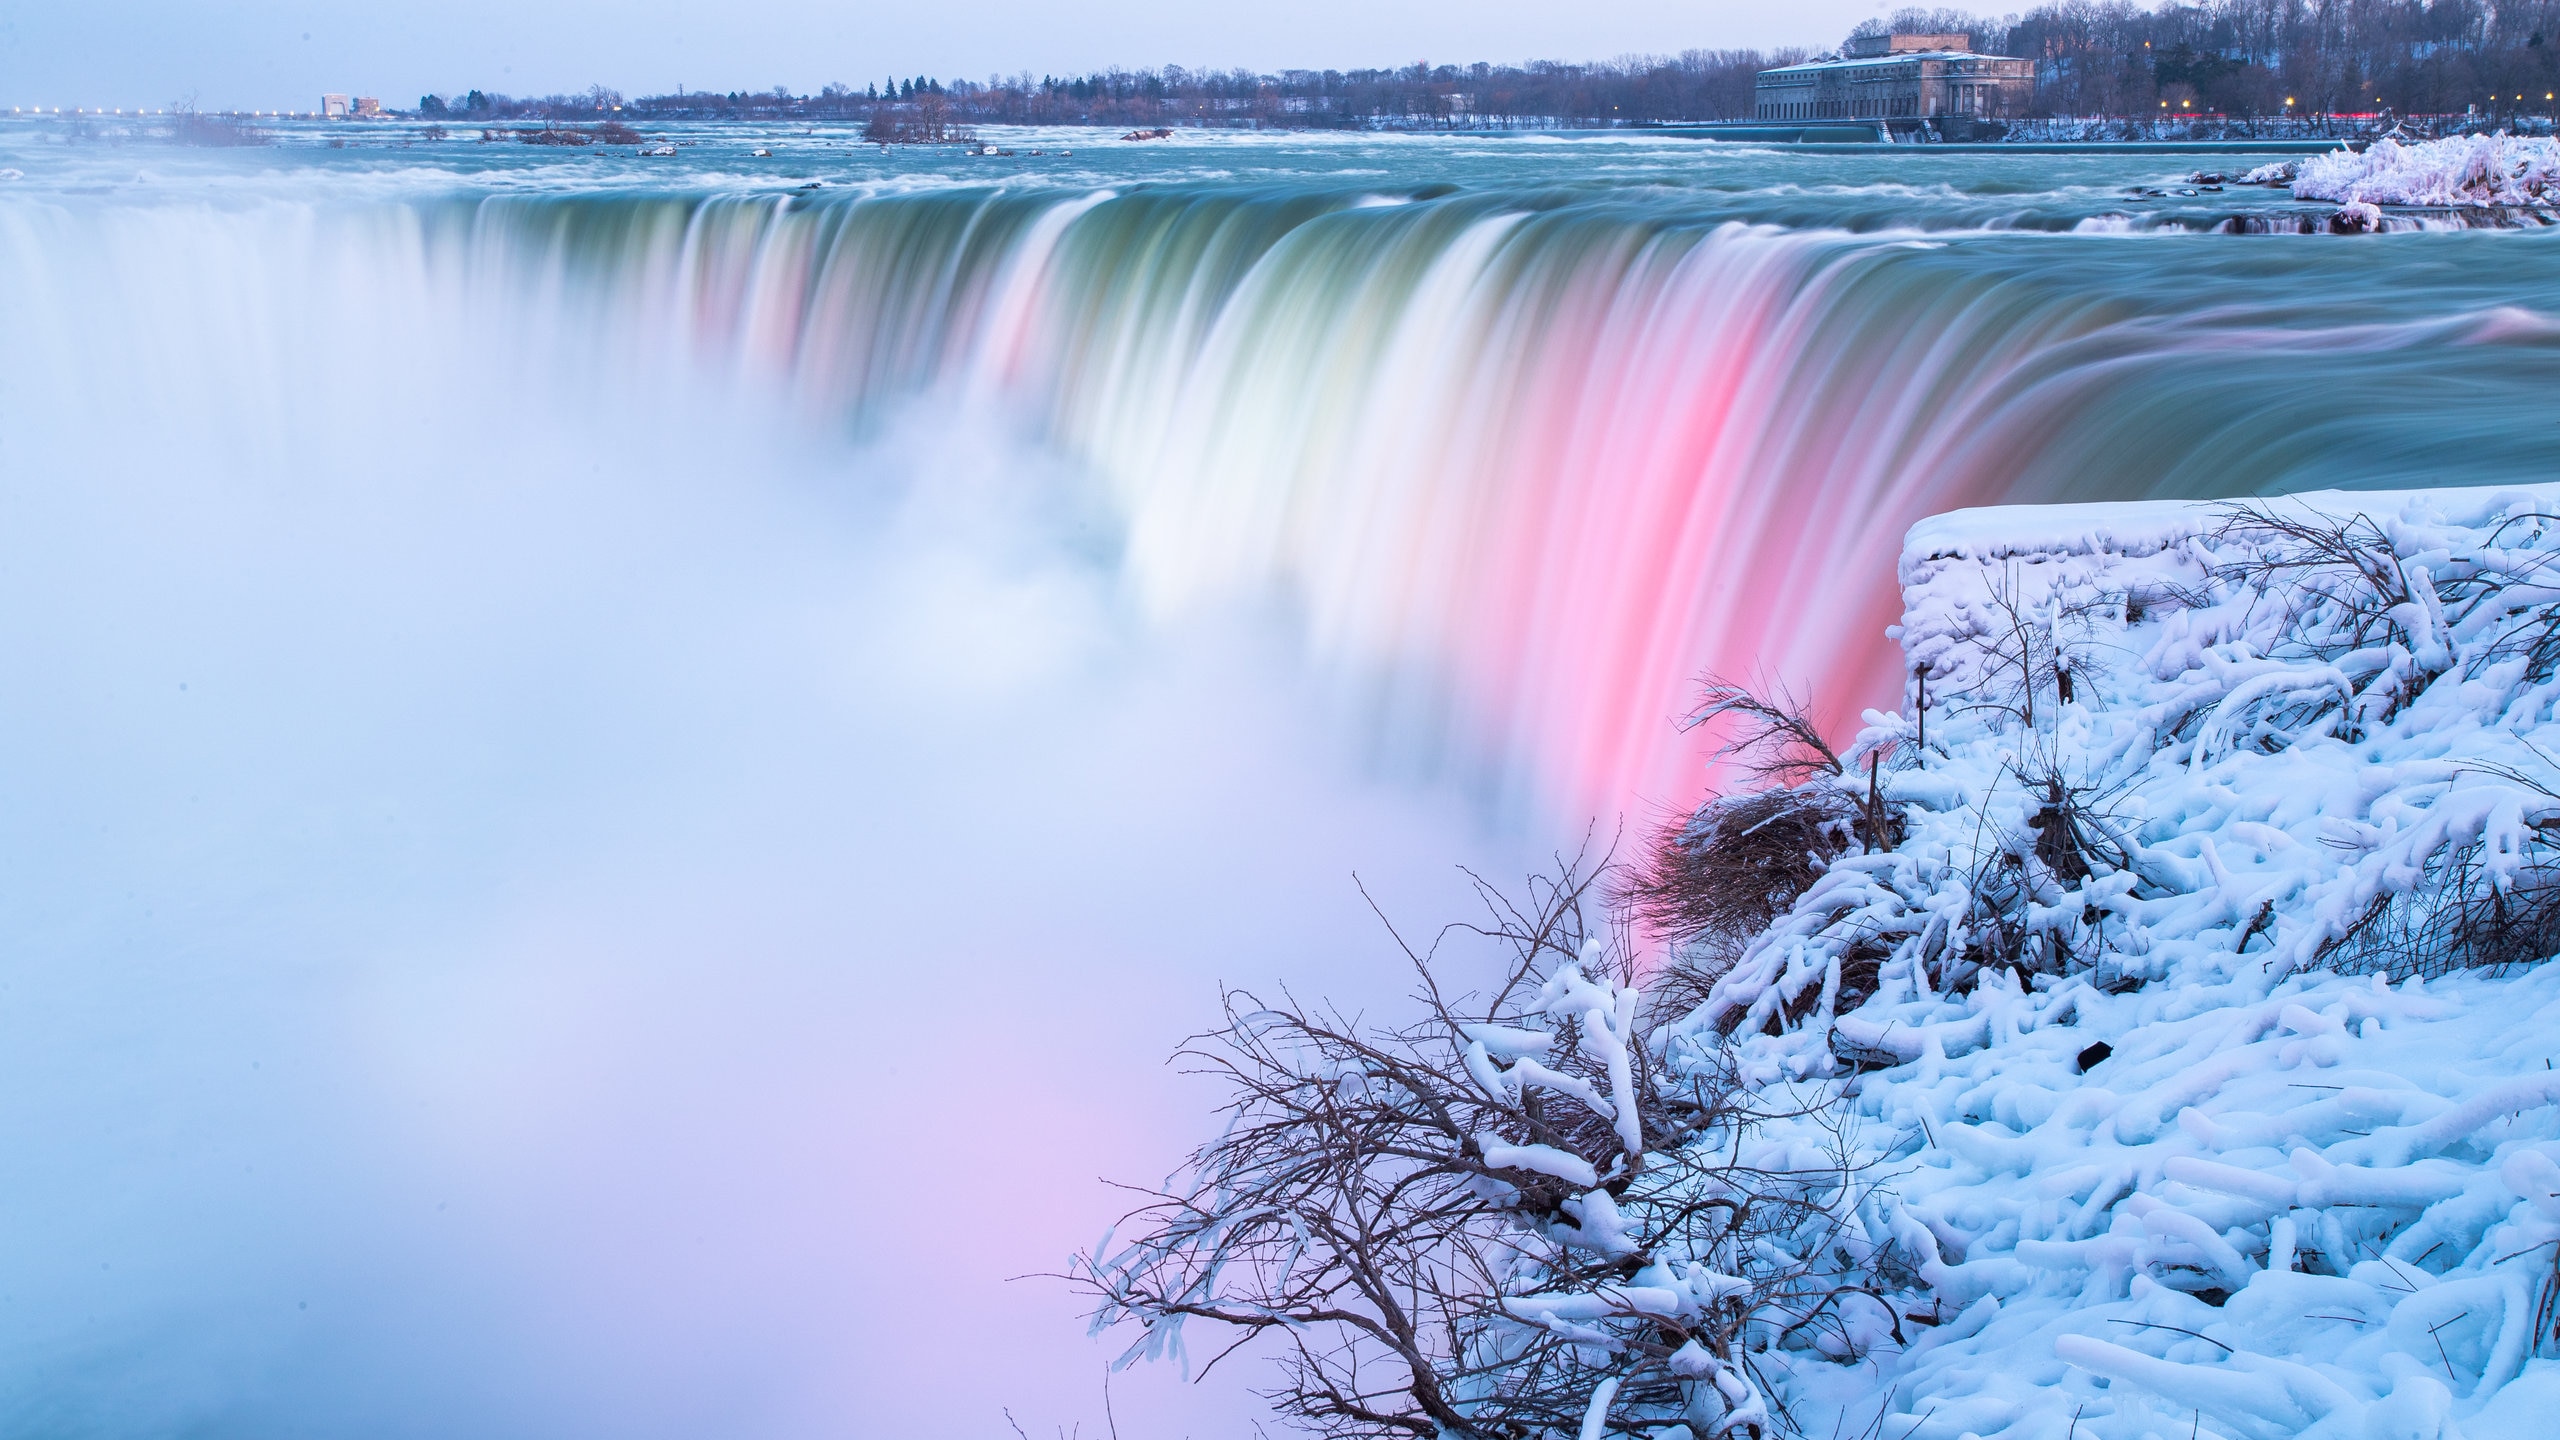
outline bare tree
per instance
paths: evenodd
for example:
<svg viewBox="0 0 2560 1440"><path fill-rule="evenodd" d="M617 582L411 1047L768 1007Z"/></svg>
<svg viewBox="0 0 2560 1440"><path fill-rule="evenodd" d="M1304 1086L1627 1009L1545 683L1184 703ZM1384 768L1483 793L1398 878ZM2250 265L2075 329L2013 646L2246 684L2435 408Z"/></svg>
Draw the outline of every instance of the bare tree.
<svg viewBox="0 0 2560 1440"><path fill-rule="evenodd" d="M1849 1354L1899 1334L1900 1316L1844 1257L1875 1258L1854 1218L1865 1184L1836 1129L1828 1159L1807 1166L1802 1143L1766 1143L1763 1127L1826 1117L1827 1091L1772 1104L1738 1082L1715 1048L1648 1028L1626 955L1597 921L1600 868L1575 861L1538 880L1517 903L1478 882L1489 919L1442 933L1492 939L1503 961L1485 989L1453 992L1456 963L1404 946L1420 977L1420 1021L1378 1029L1332 1009L1229 993L1224 1024L1186 1044L1178 1057L1226 1086L1225 1129L1119 1227L1130 1236L1078 1257L1071 1276L1097 1299L1096 1331L1127 1322L1144 1330L1121 1360L1183 1355L1189 1326L1212 1325L1225 1352L1265 1336L1281 1350L1277 1406L1319 1435L1504 1437L1621 1432L1682 1420L1701 1436L1767 1437L1781 1422L1753 1356L1778 1342Z"/></svg>

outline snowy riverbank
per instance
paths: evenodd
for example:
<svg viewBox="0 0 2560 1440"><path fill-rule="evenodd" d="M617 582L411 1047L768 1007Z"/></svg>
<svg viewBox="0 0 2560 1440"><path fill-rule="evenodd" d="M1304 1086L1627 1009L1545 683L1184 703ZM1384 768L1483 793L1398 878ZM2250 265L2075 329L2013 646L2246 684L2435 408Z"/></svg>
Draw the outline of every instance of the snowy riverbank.
<svg viewBox="0 0 2560 1440"><path fill-rule="evenodd" d="M2545 1434L2560 1394L2551 1312L2560 1214L2560 969L2537 963L2560 948L2560 489L2309 496L2248 512L2175 504L1972 511L1921 523L1905 548L1903 648L1928 693L1926 719L1872 715L1841 783L1863 793L1868 755L1907 833L1890 853L1843 854L1721 981L1689 1032L1733 1035L1743 1066L1767 1084L1845 1083L1875 1187L1860 1216L1879 1276L1900 1276L1898 1345L1883 1305L1855 1332L1770 1361L1810 1431L1858 1433L1882 1412L1894 1440L2018 1437L2312 1436L2490 1440Z"/></svg>

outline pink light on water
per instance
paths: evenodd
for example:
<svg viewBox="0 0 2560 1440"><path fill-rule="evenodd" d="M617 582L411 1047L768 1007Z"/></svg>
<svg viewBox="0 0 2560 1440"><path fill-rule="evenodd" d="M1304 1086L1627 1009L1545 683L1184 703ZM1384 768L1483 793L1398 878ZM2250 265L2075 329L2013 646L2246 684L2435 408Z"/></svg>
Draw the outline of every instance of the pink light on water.
<svg viewBox="0 0 2560 1440"><path fill-rule="evenodd" d="M2151 364L2271 342L2132 325L2105 294L2022 285L1996 268L1907 242L1452 201L1423 205L1146 190L1122 196L944 194L809 207L771 200L702 202L684 223L624 232L589 271L616 294L616 315L678 314L683 345L781 383L824 414L869 420L920 394L958 399L962 425L1007 428L1081 465L1125 537L1120 578L1133 601L1167 623L1241 601L1294 611L1318 667L1374 721L1389 753L1489 781L1509 805L1552 816L1608 818L1688 805L1712 781L1706 739L1678 730L1702 674L1787 686L1845 739L1863 707L1900 704L1894 565L1904 530L1921 516L1976 503L2150 493L2182 451L2120 444L2125 427L2154 423L2110 390Z"/></svg>

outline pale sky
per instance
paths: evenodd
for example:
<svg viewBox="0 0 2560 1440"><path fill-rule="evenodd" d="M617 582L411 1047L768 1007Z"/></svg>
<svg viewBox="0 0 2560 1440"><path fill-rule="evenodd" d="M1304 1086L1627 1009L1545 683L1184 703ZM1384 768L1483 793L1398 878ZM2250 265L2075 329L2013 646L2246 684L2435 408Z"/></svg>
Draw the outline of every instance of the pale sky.
<svg viewBox="0 0 2560 1440"><path fill-rule="evenodd" d="M479 88L534 95L604 84L637 95L685 87L724 90L785 84L804 94L832 80L859 86L893 75L984 78L997 72L1078 72L1110 65L1272 69L1549 58L1575 60L1702 47L1828 45L1886 6L1874 0L1606 0L1600 4L1531 0L952 0L549 0L0 0L0 105L158 107L191 93L207 108L310 108L323 90L377 95L405 109L421 94Z"/></svg>

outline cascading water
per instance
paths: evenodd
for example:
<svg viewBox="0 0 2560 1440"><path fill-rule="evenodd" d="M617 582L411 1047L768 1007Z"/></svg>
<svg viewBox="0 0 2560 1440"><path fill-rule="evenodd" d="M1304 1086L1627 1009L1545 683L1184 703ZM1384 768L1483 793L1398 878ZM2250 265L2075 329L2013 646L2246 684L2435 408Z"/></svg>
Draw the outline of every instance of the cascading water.
<svg viewBox="0 0 2560 1440"><path fill-rule="evenodd" d="M2560 251L2532 236L2233 237L1984 233L2013 213L2065 230L2100 202L1993 183L1927 205L1901 175L1812 187L1773 170L1690 189L1609 149L1447 150L1459 188L1405 172L1440 152L1349 142L1320 174L1109 174L1075 185L802 195L575 171L380 180L309 167L165 192L0 194L0 776L0 1233L0 1415L27 1434L992 1435L1102 1421L1099 1363L1047 1271L1119 1208L1092 1176L1146 1179L1198 1129L1199 1099L1154 1064L1230 980L1385 1001L1405 983L1344 873L1356 867L1399 921L1459 914L1451 861L1516 874L1528 852L1695 792L1704 758L1672 725L1700 671L1777 676L1839 717L1891 697L1892 554L1911 518L1959 503L2547 476ZM1198 1393L1144 1370L1113 1381L1125 1434L1241 1433L1241 1360ZM1437 773L1500 798L1505 824L1404 775ZM1344 710L1387 763L1343 755Z"/></svg>
<svg viewBox="0 0 2560 1440"><path fill-rule="evenodd" d="M1124 579L1155 615L1276 591L1300 610L1310 651L1388 719L1382 734L1424 759L1454 756L1542 808L1580 816L1693 797L1701 760L1672 724L1701 671L1772 676L1809 692L1835 723L1897 693L1882 632L1896 610L1892 558L1910 521L1958 505L2494 479L2538 472L2540 442L2520 424L2560 349L2551 321L2435 275L2415 305L2388 293L2406 272L2342 254L2292 266L2274 293L2263 257L2081 239L1868 240L1685 219L1676 209L1292 188L1056 196L969 192L866 201L496 202L457 222L477 255L583 278L754 380L857 418L938 387L1010 415L1029 437L1091 469L1126 535Z"/></svg>

